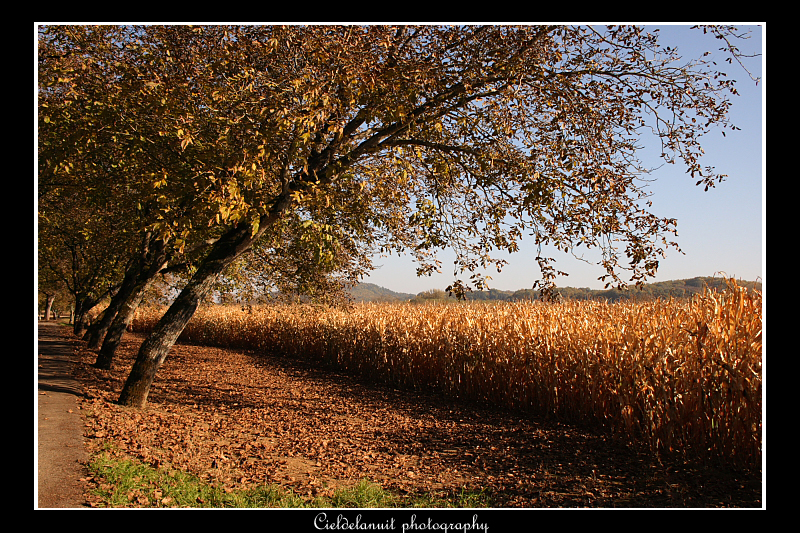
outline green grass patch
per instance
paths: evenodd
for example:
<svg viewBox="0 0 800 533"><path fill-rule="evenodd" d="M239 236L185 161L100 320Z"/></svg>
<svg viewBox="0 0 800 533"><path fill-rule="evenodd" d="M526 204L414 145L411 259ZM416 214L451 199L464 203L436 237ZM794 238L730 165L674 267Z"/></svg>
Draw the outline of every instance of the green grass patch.
<svg viewBox="0 0 800 533"><path fill-rule="evenodd" d="M104 454L96 455L90 465L90 470L98 481L98 486L91 492L99 500L97 505L103 507L167 507L190 508L208 507L213 508L289 507L303 507L305 502L301 498L277 486L266 486L255 489L229 492L206 482L196 476L177 470L157 469L136 461L113 459Z"/></svg>
<svg viewBox="0 0 800 533"><path fill-rule="evenodd" d="M335 491L332 497L315 499L312 506L319 507L350 508L390 508L400 506L399 500L380 486L368 480L365 479L360 481L352 487L346 488L341 488Z"/></svg>
<svg viewBox="0 0 800 533"><path fill-rule="evenodd" d="M154 468L137 461L112 458L107 453L97 453L90 462L90 470L97 482L92 494L97 507L200 508L384 508L411 507L490 507L491 503L488 493L483 491L473 492L464 491L455 495L445 496L422 493L401 499L368 480L362 480L351 487L339 488L329 497L319 497L309 500L302 498L290 490L275 484L249 489L227 491L188 473L176 470Z"/></svg>

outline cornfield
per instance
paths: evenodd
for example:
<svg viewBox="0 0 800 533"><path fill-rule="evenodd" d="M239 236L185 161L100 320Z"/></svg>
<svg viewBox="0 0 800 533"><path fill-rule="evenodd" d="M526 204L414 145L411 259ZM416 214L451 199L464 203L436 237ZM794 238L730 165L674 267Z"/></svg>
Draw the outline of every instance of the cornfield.
<svg viewBox="0 0 800 533"><path fill-rule="evenodd" d="M459 398L487 401L504 408L602 428L631 443L644 444L657 453L690 455L729 465L747 466L760 465L762 420L762 292L744 289L731 280L723 293L708 290L690 300L664 300L610 303L585 301L433 305L385 304L360 304L344 310L307 306L268 306L249 309L215 306L200 309L182 334L185 342L249 350L310 360L406 388L434 390ZM158 320L159 312L139 311L133 328L144 332Z"/></svg>

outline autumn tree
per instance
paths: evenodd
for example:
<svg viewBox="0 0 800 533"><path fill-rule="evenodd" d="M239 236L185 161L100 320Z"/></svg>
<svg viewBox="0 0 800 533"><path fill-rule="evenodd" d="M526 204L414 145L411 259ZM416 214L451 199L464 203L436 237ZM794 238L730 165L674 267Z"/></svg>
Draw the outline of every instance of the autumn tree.
<svg viewBox="0 0 800 533"><path fill-rule="evenodd" d="M314 227L320 237L312 247L271 247L291 255L324 250L319 243L348 243L349 262L368 267L370 251L412 250L423 275L440 268L435 252L448 246L456 252L454 294L484 285L478 270L504 264L497 251L516 251L524 235L541 248L548 244L567 251L582 247L600 247L607 283L640 282L655 274L660 256L671 246L676 220L651 215L639 177L645 170L636 155L640 134L650 132L660 141L666 162L682 164L698 184L711 187L722 178L700 164L701 137L713 128L729 128L727 112L733 84L701 58L682 63L674 50L659 44L656 36L637 27L505 26L149 26L106 29L107 35L80 28L93 38L80 41L80 60L73 72L102 68L105 78L114 77L105 108L112 117L118 141L128 147L126 160L143 167L133 190L156 195L158 210L168 223L154 222L147 227L170 242L195 239L213 242L178 297L143 344L119 400L123 405L145 406L151 382L171 347L218 276L262 239L279 239L287 227ZM77 77L61 76L52 86L85 101L89 96ZM539 254L543 290L551 286L557 272L552 258ZM67 37L63 28L48 28L51 41ZM713 28L715 35L732 35L730 28Z"/></svg>
<svg viewBox="0 0 800 533"><path fill-rule="evenodd" d="M59 275L38 259L37 264L38 269L37 276L38 303L37 308L37 313L42 312L42 319L47 321L54 317L54 313L60 305L62 301L68 301L68 293Z"/></svg>
<svg viewBox="0 0 800 533"><path fill-rule="evenodd" d="M336 209L329 209L328 217L323 213L315 212L313 217L293 220L288 217L284 218L280 228L276 227L255 243L250 253L242 255L222 276L218 289L234 295L244 303L252 301L289 302L306 301L331 305L350 304L349 290L371 267L368 254L363 253L368 244L340 231L331 216Z"/></svg>
<svg viewBox="0 0 800 533"><path fill-rule="evenodd" d="M107 218L103 210L90 211L82 202L74 201L74 197L57 197L57 202L50 194L39 197L39 206L47 206L46 212L40 212L38 223L38 247L39 279L44 287L56 283L67 290L74 300L74 332L79 335L84 329L88 312L102 301L110 297L117 287L122 258L113 251L117 245L113 218ZM104 250L107 256L99 251Z"/></svg>
<svg viewBox="0 0 800 533"><path fill-rule="evenodd" d="M210 232L190 232L192 224L202 212L192 208L190 195L174 187L185 186L185 180L174 179L168 185L162 177L168 173L174 177L181 174L180 152L162 132L164 116L153 119L166 110L164 103L153 98L148 86L137 73L141 63L128 60L130 55L139 56L139 51L128 37L136 28L107 26L40 28L38 68L39 83L38 178L40 224L40 252L50 249L48 237L58 230L63 234L52 239L63 247L48 255L75 275L73 264L64 263L64 243L76 238L81 242L84 255L103 269L114 264L115 271L108 278L104 294L112 296L101 321L95 323L88 333L89 346L96 348L102 344L96 365L108 369L121 336L142 296L158 274L191 264L191 254L202 250L213 237ZM85 283L90 291L98 292L99 283ZM90 232L93 221L105 226ZM63 235L66 230L73 236L68 239ZM178 102L170 107L177 113ZM66 205L72 210L65 214Z"/></svg>

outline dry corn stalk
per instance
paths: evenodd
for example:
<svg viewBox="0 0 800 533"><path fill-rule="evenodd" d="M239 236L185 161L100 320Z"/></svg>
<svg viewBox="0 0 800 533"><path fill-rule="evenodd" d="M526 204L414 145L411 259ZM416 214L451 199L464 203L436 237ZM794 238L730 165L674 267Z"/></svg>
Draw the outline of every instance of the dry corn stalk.
<svg viewBox="0 0 800 533"><path fill-rule="evenodd" d="M240 308L219 306L200 309L184 331L184 341L308 359L404 387L437 390L454 397L487 400L506 408L572 421L603 426L622 439L645 444L658 453L684 453L738 465L761 464L762 389L762 293L748 290L731 281L726 292L708 291L690 300L610 303L586 301L568 301L557 304L521 303L436 305L362 304L345 311L311 306L264 306L245 313ZM141 311L134 324L144 331L158 319L158 313Z"/></svg>

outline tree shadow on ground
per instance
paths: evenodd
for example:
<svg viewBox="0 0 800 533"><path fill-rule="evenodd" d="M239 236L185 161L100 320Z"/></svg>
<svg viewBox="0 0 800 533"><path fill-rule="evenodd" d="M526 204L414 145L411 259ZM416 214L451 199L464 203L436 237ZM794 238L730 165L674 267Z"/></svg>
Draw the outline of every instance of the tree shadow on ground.
<svg viewBox="0 0 800 533"><path fill-rule="evenodd" d="M615 440L598 428L586 428L499 409L484 403L470 402L429 391L402 390L310 362L255 353L177 344L157 376L150 399L152 416L164 411L177 412L190 430L172 431L161 426L179 423L175 418L162 416L149 427L140 422L135 444L168 461L195 465L225 465L233 479L283 483L304 494L315 494L319 488L369 478L395 493L410 496L424 492L454 495L463 490L487 492L494 507L761 507L761 475L660 460L648 452ZM116 390L135 353L136 339L127 341L116 366ZM166 450L184 446L192 461ZM180 438L193 440L191 449ZM221 475L218 469L208 475Z"/></svg>

